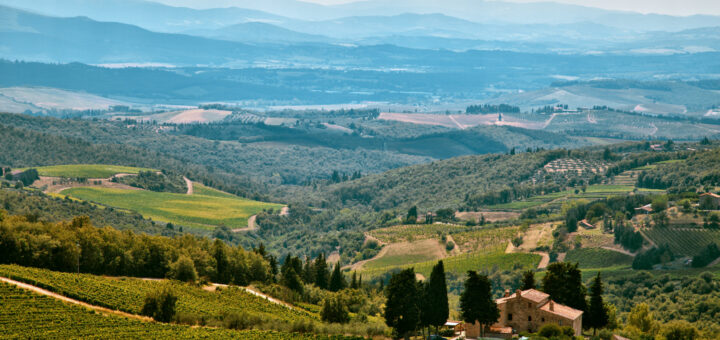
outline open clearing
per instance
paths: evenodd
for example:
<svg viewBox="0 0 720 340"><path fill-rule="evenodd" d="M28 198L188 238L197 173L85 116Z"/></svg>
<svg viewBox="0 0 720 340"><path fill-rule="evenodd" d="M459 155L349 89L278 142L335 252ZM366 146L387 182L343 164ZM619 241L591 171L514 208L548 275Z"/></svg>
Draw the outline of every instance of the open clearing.
<svg viewBox="0 0 720 340"><path fill-rule="evenodd" d="M246 227L248 218L268 208L280 209L283 205L250 200L226 194L227 196L221 194L207 195L209 188L199 188L193 195L135 190L98 187L79 187L64 190L60 193L82 200L137 212L150 219L192 227L208 229L223 225L232 228L239 228Z"/></svg>
<svg viewBox="0 0 720 340"><path fill-rule="evenodd" d="M499 114L456 114L452 115L440 114L410 113L400 113L382 112L377 118L383 120L396 121L415 124L440 126L462 130L481 125L489 125L512 126L530 129L542 129L544 126L544 122L527 120L502 114L502 120Z"/></svg>
<svg viewBox="0 0 720 340"><path fill-rule="evenodd" d="M222 110L216 110L212 109L208 110L204 109L190 109L186 110L165 112L147 115L123 116L115 116L114 119L132 119L140 121L155 121L161 123L186 124L189 123L204 123L220 121L232 114L232 111Z"/></svg>
<svg viewBox="0 0 720 340"><path fill-rule="evenodd" d="M141 171L158 171L154 169L124 166L95 164L75 164L71 165L62 165L35 167L31 167L37 170L40 176L53 177L80 178L96 179L103 178L108 178L117 174L137 174ZM21 169L13 169L16 171L21 171L31 168L23 168Z"/></svg>
<svg viewBox="0 0 720 340"><path fill-rule="evenodd" d="M373 259L365 263L360 267L370 269L377 268L398 266L441 259L446 256L445 248L443 244L433 239L419 240L421 241L395 243L385 246L381 252Z"/></svg>
<svg viewBox="0 0 720 340"><path fill-rule="evenodd" d="M456 212L455 217L460 220L467 221L472 220L476 222L476 223L480 221L482 215L487 222L493 222L509 220L513 220L517 219L521 214L517 212L491 211L477 211L475 212Z"/></svg>

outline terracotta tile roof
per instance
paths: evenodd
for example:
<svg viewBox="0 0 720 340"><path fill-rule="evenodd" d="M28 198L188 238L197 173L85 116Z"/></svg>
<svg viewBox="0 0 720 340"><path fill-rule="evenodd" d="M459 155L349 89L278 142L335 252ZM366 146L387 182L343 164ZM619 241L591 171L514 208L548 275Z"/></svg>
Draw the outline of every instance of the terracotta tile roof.
<svg viewBox="0 0 720 340"><path fill-rule="evenodd" d="M522 297L534 302L539 303L543 302L549 298L549 295L540 291L534 289L530 289L521 292ZM501 303L505 303L506 301L516 297L517 293L513 293L512 295L505 297L497 299L496 303L500 304Z"/></svg>
<svg viewBox="0 0 720 340"><path fill-rule="evenodd" d="M553 311L550 310L550 306L551 302L549 302L540 307L540 309L546 312L560 316L571 320L575 320L583 314L583 311L579 310L560 304L553 302Z"/></svg>

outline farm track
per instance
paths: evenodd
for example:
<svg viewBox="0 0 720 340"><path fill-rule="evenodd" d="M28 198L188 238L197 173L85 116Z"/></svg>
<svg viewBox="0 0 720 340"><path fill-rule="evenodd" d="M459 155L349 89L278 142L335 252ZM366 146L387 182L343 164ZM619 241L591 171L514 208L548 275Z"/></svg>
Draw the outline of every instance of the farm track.
<svg viewBox="0 0 720 340"><path fill-rule="evenodd" d="M231 230L236 233L252 231L257 229L257 226L256 221L257 215L253 215L248 218L248 226L244 228L239 228Z"/></svg>
<svg viewBox="0 0 720 340"><path fill-rule="evenodd" d="M546 252L531 252L534 254L539 255L542 257L540 263L539 261L537 269L546 269L550 262L550 258L548 253Z"/></svg>
<svg viewBox="0 0 720 340"><path fill-rule="evenodd" d="M604 249L616 252L630 256L634 257L637 255L633 253L626 250L608 246L603 246L602 249Z"/></svg>
<svg viewBox="0 0 720 340"><path fill-rule="evenodd" d="M249 287L237 287L248 293L264 299L272 303L284 306L292 310L299 310L295 306L280 300L276 299L265 294L255 290ZM226 288L230 286L227 284L223 284L214 283L204 286L202 289L213 292L219 287Z"/></svg>
<svg viewBox="0 0 720 340"><path fill-rule="evenodd" d="M124 312L107 308L94 305L64 296L39 287L3 277L0 277L0 281L16 286L22 289L28 290L38 294L50 297L69 303L81 306L105 314L112 314L138 320L148 322L153 322L153 319L148 317Z"/></svg>
<svg viewBox="0 0 720 340"><path fill-rule="evenodd" d="M187 178L188 177L183 176L183 180L185 181L187 188L187 195L193 195L194 191L193 184L193 182Z"/></svg>

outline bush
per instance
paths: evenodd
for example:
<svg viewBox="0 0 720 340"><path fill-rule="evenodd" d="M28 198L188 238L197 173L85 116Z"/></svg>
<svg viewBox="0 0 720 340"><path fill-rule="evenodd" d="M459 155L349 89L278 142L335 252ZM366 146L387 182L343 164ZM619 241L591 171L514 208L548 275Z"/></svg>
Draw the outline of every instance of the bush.
<svg viewBox="0 0 720 340"><path fill-rule="evenodd" d="M563 330L559 325L550 323L542 326L539 331L538 334L539 335L547 338L556 337L560 336L564 334Z"/></svg>
<svg viewBox="0 0 720 340"><path fill-rule="evenodd" d="M448 251L452 251L455 247L455 243L452 241L450 241L446 243L446 250Z"/></svg>
<svg viewBox="0 0 720 340"><path fill-rule="evenodd" d="M664 325L661 330L661 335L667 340L693 340L699 337L699 332L693 325L686 321L682 320L673 320Z"/></svg>
<svg viewBox="0 0 720 340"><path fill-rule="evenodd" d="M334 297L329 297L324 300L323 307L321 313L321 317L323 321L334 323L347 323L349 320L349 312L347 308L343 303L339 296L332 296Z"/></svg>
<svg viewBox="0 0 720 340"><path fill-rule="evenodd" d="M169 277L183 282L194 282L198 279L198 275L195 268L194 263L190 258L182 254L178 259L178 260L170 265L170 270L168 274Z"/></svg>
<svg viewBox="0 0 720 340"><path fill-rule="evenodd" d="M177 298L173 292L168 288L163 288L165 289L158 290L148 293L145 299L141 314L147 316L151 317L155 320L161 322L168 322L172 321L176 313L176 306Z"/></svg>

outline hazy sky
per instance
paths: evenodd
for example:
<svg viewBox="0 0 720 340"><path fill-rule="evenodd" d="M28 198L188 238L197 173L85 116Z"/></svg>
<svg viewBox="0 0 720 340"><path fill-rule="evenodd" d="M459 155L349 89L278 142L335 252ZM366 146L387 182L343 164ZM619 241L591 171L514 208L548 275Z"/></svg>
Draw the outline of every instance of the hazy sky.
<svg viewBox="0 0 720 340"><path fill-rule="evenodd" d="M556 2L574 4L607 9L632 11L644 13L655 13L677 15L708 14L720 15L720 0L508 0L514 2ZM353 2L358 0L305 0L303 1L325 4L333 4Z"/></svg>
<svg viewBox="0 0 720 340"><path fill-rule="evenodd" d="M631 11L643 13L654 13L676 15L686 15L701 14L720 15L720 0L493 0L497 1L528 2L554 2L574 4L607 9ZM219 4L223 6L232 6L235 0L151 0L173 5L186 6L198 8L207 8ZM303 1L324 4L337 4L360 1L358 0L300 0ZM274 0L257 0L271 2ZM385 1L391 2L394 0L386 0Z"/></svg>

